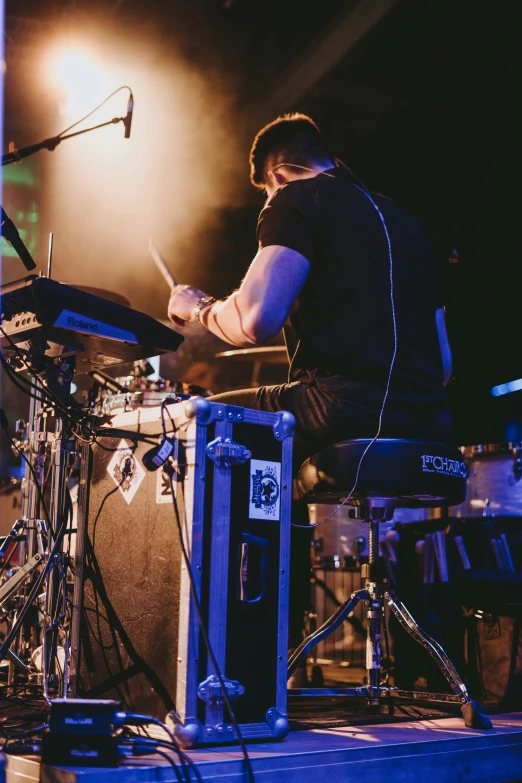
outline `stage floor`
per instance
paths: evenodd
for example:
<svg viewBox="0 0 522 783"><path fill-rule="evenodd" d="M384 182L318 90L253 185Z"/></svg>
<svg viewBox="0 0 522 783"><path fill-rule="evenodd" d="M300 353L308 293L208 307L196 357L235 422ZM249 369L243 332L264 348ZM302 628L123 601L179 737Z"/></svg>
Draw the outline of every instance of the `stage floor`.
<svg viewBox="0 0 522 783"><path fill-rule="evenodd" d="M373 783L472 783L512 783L522 780L522 713L492 715L493 729L487 731L466 729L461 719L453 718L407 722L389 725L350 726L332 729L291 732L283 743L255 743L248 746L253 765L256 783L331 783L343 781L369 781ZM173 770L166 761L151 757L130 762L116 769L56 768L41 766L37 759L9 757L6 783L29 783L33 781L44 783L142 783L175 781ZM198 767L205 783L221 782L246 783L240 751L236 747L195 750L189 754Z"/></svg>

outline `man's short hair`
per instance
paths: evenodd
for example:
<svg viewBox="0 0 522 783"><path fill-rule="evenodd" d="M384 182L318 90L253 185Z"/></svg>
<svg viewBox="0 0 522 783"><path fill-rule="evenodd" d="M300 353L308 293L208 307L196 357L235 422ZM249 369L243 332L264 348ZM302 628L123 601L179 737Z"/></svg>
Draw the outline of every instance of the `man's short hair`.
<svg viewBox="0 0 522 783"><path fill-rule="evenodd" d="M250 153L250 176L251 182L257 189L264 189L268 179L268 172L277 165L283 163L311 166L315 163L332 157L316 123L309 117L300 113L291 113L282 115L261 129L255 137Z"/></svg>

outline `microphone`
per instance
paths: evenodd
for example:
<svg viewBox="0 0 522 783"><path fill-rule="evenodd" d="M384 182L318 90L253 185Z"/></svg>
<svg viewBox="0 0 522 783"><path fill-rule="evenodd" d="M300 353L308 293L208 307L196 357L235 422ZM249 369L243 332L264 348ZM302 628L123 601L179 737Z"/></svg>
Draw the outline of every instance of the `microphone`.
<svg viewBox="0 0 522 783"><path fill-rule="evenodd" d="M98 385L114 393L124 393L130 391L124 387L112 378L100 370L89 371L89 374Z"/></svg>
<svg viewBox="0 0 522 783"><path fill-rule="evenodd" d="M36 265L24 243L20 236L18 231L12 220L8 217L3 208L1 208L1 226L0 233L13 248L28 271L34 269Z"/></svg>
<svg viewBox="0 0 522 783"><path fill-rule="evenodd" d="M124 134L124 138L128 139L130 136L132 117L133 112L134 100L132 92L130 92L127 107L127 113L123 121L124 126L125 130Z"/></svg>
<svg viewBox="0 0 522 783"><path fill-rule="evenodd" d="M155 471L165 463L174 450L175 446L175 439L165 435L160 444L154 447L145 453L142 458L143 464L148 471Z"/></svg>

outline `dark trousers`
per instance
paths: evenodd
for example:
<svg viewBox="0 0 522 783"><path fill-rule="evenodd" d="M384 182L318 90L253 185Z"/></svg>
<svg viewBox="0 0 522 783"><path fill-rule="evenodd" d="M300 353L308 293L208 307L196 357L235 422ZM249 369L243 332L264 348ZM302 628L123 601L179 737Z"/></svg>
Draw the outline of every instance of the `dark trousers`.
<svg viewBox="0 0 522 783"><path fill-rule="evenodd" d="M334 443L353 438L373 438L377 431L384 390L368 383L356 382L337 376L320 376L315 372L308 372L299 380L292 383L234 391L216 395L210 399L218 402L272 412L288 409L296 418L293 457L293 471L295 476L306 458ZM414 438L446 442L451 441L451 422L449 414L441 401L426 401L418 398L405 402L391 396L386 404L381 431L381 437ZM296 647L302 639L303 619L305 611L309 608L309 573L311 533L294 527L292 531L291 554L290 619L289 646ZM306 525L308 521L306 505L295 503L292 515L293 523Z"/></svg>

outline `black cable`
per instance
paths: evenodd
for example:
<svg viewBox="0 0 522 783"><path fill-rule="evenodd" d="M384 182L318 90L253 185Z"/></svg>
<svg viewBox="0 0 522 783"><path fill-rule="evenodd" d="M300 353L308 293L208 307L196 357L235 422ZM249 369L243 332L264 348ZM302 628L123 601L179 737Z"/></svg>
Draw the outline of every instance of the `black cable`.
<svg viewBox="0 0 522 783"><path fill-rule="evenodd" d="M26 731L19 732L15 732L12 739L19 739L23 737L28 737L39 733L45 731L49 727L49 723L44 723ZM9 731L11 727L5 727ZM8 737L6 744L10 742Z"/></svg>
<svg viewBox="0 0 522 783"><path fill-rule="evenodd" d="M161 413L161 420L163 435L165 437L167 437L167 431L165 419L165 400L162 400L160 407Z"/></svg>
<svg viewBox="0 0 522 783"><path fill-rule="evenodd" d="M179 753L182 759L189 767L193 771L195 776L198 783L204 783L200 771L196 765L184 751L180 749ZM188 779L190 783L191 778L190 777L190 771Z"/></svg>
<svg viewBox="0 0 522 783"><path fill-rule="evenodd" d="M68 517L68 513L65 512L57 533L56 539L45 566L35 581L26 599L24 606L18 615L17 619L0 646L0 661L4 658L7 651L10 647L24 620L26 612L24 612L25 606L30 606L34 601L38 594L42 584L53 565L55 556L58 551L67 526Z"/></svg>
<svg viewBox="0 0 522 783"><path fill-rule="evenodd" d="M82 442L91 444L95 442L96 436L91 440L87 440L83 438L74 431L74 427L79 425L81 429L84 420L88 418L90 414L86 413L82 420L77 421L71 415L69 410L63 403L48 387L40 386L35 386L29 381L22 376L17 376L7 362L0 351L0 361L13 385L29 397L42 403L51 406L55 409L55 414L59 414L63 419L69 423L69 431L74 437ZM24 388L20 381L24 382L28 388ZM35 395L32 390L37 392Z"/></svg>
<svg viewBox="0 0 522 783"><path fill-rule="evenodd" d="M77 421L71 414L70 410L50 387L46 386L42 383L40 387L36 387L38 392L46 397L49 404L61 411L63 418L73 423L73 429L76 424L81 425L82 420ZM39 378L39 374L30 363L23 350L18 347L0 325L0 333L6 338L21 362L26 365L34 376ZM24 390L18 381L22 381L31 389L35 388L32 381L28 380L22 376L17 376L6 360L0 350L0 361L8 374L12 382L22 391ZM88 418L90 414L86 413L83 418ZM30 392L26 392L30 396L34 396Z"/></svg>
<svg viewBox="0 0 522 783"><path fill-rule="evenodd" d="M89 439L85 439L74 430L74 426L79 426L80 430L92 418L92 414L88 411L84 411L84 416L78 420L70 414L70 410L53 390L42 383L40 386L35 386L32 381L16 374L0 351L0 361L12 383L21 391L32 398L42 402L46 402L55 408L62 414L62 418L69 422L70 432L74 437L82 442L91 445L97 441L97 435L96 431L90 430L92 434ZM14 342L8 334L0 327L0 332L8 341L22 363L27 366L34 376L39 378L39 374L32 366L22 350ZM24 390L21 381L29 388ZM36 396L33 392L34 389L41 397Z"/></svg>
<svg viewBox="0 0 522 783"><path fill-rule="evenodd" d="M183 752L173 732L168 727L168 726L158 719L144 714L126 712L125 715L126 721L136 722L135 725L152 724L161 727L170 739L170 745L175 749L179 756L185 772L185 758L192 767L193 764ZM187 782L190 783L190 778Z"/></svg>
<svg viewBox="0 0 522 783"><path fill-rule="evenodd" d="M171 487L171 491L177 527L180 539L180 544L189 579L191 593L195 608L199 626L202 637L221 689L223 700L227 709L243 754L245 765L250 783L255 783L254 775L249 755L227 693L221 672L209 640L206 630L198 597L191 565L190 560L185 546L182 527L178 509L173 481L173 474L171 463L167 471Z"/></svg>
<svg viewBox="0 0 522 783"><path fill-rule="evenodd" d="M165 409L169 418L172 428L172 432L174 433L176 432L178 428L170 412L168 405L173 403L168 401L170 399L168 398L167 398L162 401L162 405ZM167 435L165 428L164 429L164 435Z"/></svg>
<svg viewBox="0 0 522 783"><path fill-rule="evenodd" d="M62 552L54 566L58 571L60 583L57 590L54 616L49 615L50 627L45 630L51 640L49 647L49 658L48 665L50 665L54 653L58 683L58 692L64 694L65 692L66 676L69 672L69 625L67 621L67 584L66 580L68 564L67 558ZM66 498L68 517L67 529L70 530L70 524L72 520L72 503L69 491L67 490ZM64 643L64 667L61 666L58 655L59 634L61 633ZM54 572L51 568L50 575Z"/></svg>
<svg viewBox="0 0 522 783"><path fill-rule="evenodd" d="M123 90L128 90L131 95L132 91L130 87L126 85L123 85L118 88L108 95L103 101L87 114L57 135L57 138L60 138L68 132L93 115L97 111L116 94Z"/></svg>
<svg viewBox="0 0 522 783"><path fill-rule="evenodd" d="M167 752L156 747L155 752L156 754L161 756L167 760L171 765L174 771L179 782L183 783L183 779L179 770L174 760ZM187 782L190 783L190 781Z"/></svg>
<svg viewBox="0 0 522 783"><path fill-rule="evenodd" d="M31 365L26 354L29 352L24 352L0 326L0 331L7 340L15 352L19 360L31 371L34 376L39 377L39 374ZM49 387L42 384L40 387L36 387L38 392L45 396L60 408L64 409L65 415L69 415L68 409L55 393ZM4 368L11 378L15 383L13 376L18 380L24 383L32 389L35 388L32 381L17 375L0 351L0 359Z"/></svg>
<svg viewBox="0 0 522 783"><path fill-rule="evenodd" d="M140 735L136 735L130 738L126 737L122 739L122 745L132 748L132 755L137 756L157 754L164 755L158 748L163 746L172 752L174 749L169 743L165 743L144 737ZM190 777L188 780L185 775L182 776L174 760L169 757L168 760L172 765L179 783L190 783Z"/></svg>
<svg viewBox="0 0 522 783"><path fill-rule="evenodd" d="M155 739L149 736L145 737L138 735L131 737L125 737L123 742L130 744L142 745L149 748L152 753L156 747L162 747L175 752L179 756L181 761L185 763L190 769L186 778L187 783L191 783L190 770L193 772L198 783L203 783L203 779L200 772L195 764L178 746L171 743Z"/></svg>
<svg viewBox="0 0 522 783"><path fill-rule="evenodd" d="M111 448L102 444L99 438L111 438L110 430L107 431L100 434L96 433L92 444L96 444L102 450L113 453L115 452L129 450L134 451L137 447L137 442L134 442L132 446L127 446ZM157 439L153 437L148 438L145 436L140 438L140 442L153 446L157 445Z"/></svg>
<svg viewBox="0 0 522 783"><path fill-rule="evenodd" d="M45 400L43 389L35 387L21 375L17 375L6 360L1 351L0 352L0 362L2 365L13 385L25 394L34 399L40 402L44 402ZM39 397L31 390L35 390L42 395ZM25 382L25 387L21 384ZM30 389L26 388L28 385Z"/></svg>
<svg viewBox="0 0 522 783"><path fill-rule="evenodd" d="M172 767L176 775L177 779L179 783L183 783L183 779L179 770L174 760L167 752L156 747L155 752L156 754L161 756L167 760Z"/></svg>

